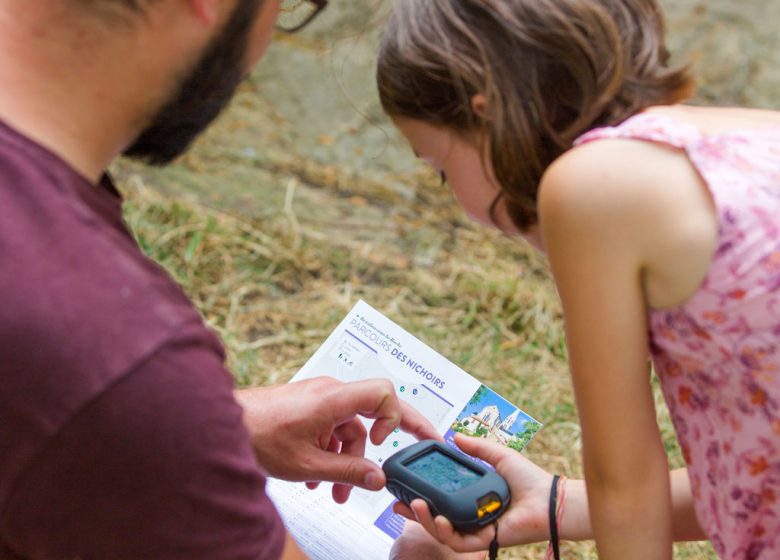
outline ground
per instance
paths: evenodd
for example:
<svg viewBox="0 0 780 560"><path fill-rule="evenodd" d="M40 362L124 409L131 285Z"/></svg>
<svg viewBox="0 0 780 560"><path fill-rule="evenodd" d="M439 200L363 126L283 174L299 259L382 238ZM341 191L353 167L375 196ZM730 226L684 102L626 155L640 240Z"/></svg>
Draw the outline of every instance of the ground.
<svg viewBox="0 0 780 560"><path fill-rule="evenodd" d="M279 38L229 110L186 158L166 170L156 170L121 161L114 170L128 199L127 218L146 252L163 264L186 289L210 323L225 339L235 377L240 385L283 382L294 374L358 298L362 298L546 424L528 448L528 456L552 471L579 475L579 432L568 376L560 310L544 261L524 245L468 223L444 187L415 160L379 111L372 77L376 37L389 4L379 0L332 0L329 10L303 34ZM694 63L700 86L697 103L777 107L780 96L780 2L667 0L671 46L678 60ZM672 465L682 464L668 417L659 395L659 418ZM707 545L678 546L675 557L691 559L715 558ZM592 544L563 545L566 558L596 558ZM504 551L502 558L540 558L541 546Z"/></svg>

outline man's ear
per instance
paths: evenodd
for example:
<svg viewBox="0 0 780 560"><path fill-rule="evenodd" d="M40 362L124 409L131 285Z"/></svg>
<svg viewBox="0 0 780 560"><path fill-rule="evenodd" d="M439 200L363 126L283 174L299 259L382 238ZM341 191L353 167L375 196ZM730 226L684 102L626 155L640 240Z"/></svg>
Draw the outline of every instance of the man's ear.
<svg viewBox="0 0 780 560"><path fill-rule="evenodd" d="M226 0L184 0L195 17L208 26L213 26L220 18L220 14L225 9L223 5L226 3Z"/></svg>
<svg viewBox="0 0 780 560"><path fill-rule="evenodd" d="M479 93L472 96L471 101L471 107L474 113L480 117L485 118L487 111L487 99L485 95L481 93Z"/></svg>

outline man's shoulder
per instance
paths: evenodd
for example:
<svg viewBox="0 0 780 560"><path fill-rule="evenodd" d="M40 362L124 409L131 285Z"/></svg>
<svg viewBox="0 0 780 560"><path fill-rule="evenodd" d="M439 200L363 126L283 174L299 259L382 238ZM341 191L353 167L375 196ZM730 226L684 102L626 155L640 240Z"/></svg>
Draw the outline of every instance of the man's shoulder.
<svg viewBox="0 0 780 560"><path fill-rule="evenodd" d="M121 223L121 209L115 214L101 213L79 198L77 193L64 194L65 202L44 200L40 194L31 201L18 197L15 203L0 206L0 293L5 295L0 311L0 358L6 377L22 376L29 380L39 377L48 382L57 377L67 388L83 381L108 380L131 369L157 347L175 335L186 325L202 325L201 316L181 289L161 267L144 256L134 240ZM11 188L3 179L0 165L0 192ZM209 343L221 354L219 342L214 338ZM20 183L13 188L24 189L30 185Z"/></svg>
<svg viewBox="0 0 780 560"><path fill-rule="evenodd" d="M122 221L121 200L105 185L92 185L56 157L20 136L8 136L0 126L0 263L0 292L5 296L0 311L0 363L7 365L5 374L30 376L30 371L46 369L48 377L76 375L82 378L94 371L101 376L120 375L186 325L203 323L199 314L182 290L160 266L145 257ZM5 150L2 145L9 142L14 145Z"/></svg>
<svg viewBox="0 0 780 560"><path fill-rule="evenodd" d="M15 427L0 431L0 470L17 472L35 452L39 443L65 425L82 407L141 364L162 347L184 339L194 340L221 360L224 355L219 341L205 326L199 314L177 284L160 267L146 258L122 223L120 199L104 188L92 185L55 158L12 136L10 140L0 133L0 142L19 142L7 149L0 148L0 294L4 294L0 313L0 362L4 381L0 387L0 425Z"/></svg>

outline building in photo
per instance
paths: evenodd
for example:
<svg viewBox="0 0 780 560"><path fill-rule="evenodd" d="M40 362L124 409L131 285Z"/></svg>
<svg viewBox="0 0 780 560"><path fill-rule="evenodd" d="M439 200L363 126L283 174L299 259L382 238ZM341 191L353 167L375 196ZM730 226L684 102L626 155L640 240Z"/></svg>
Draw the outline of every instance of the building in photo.
<svg viewBox="0 0 780 560"><path fill-rule="evenodd" d="M520 411L516 410L504 420L501 419L498 407L494 405L487 405L477 414L473 414L460 420L460 431L468 435L486 438L491 436L498 440L502 444L506 445L513 436L510 431L517 420L519 416Z"/></svg>

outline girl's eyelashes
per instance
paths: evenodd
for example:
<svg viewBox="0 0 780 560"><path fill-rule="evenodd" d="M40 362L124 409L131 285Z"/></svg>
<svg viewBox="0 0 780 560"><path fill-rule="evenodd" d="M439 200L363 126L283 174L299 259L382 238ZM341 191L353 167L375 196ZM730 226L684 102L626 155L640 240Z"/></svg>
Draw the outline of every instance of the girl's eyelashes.
<svg viewBox="0 0 780 560"><path fill-rule="evenodd" d="M447 182L447 177L444 171L440 171L439 174L441 181L441 185L445 185Z"/></svg>

